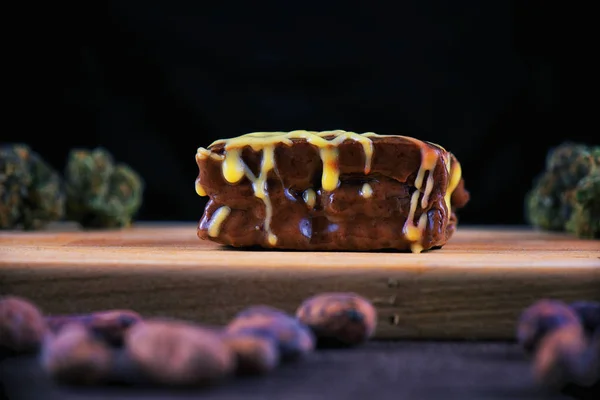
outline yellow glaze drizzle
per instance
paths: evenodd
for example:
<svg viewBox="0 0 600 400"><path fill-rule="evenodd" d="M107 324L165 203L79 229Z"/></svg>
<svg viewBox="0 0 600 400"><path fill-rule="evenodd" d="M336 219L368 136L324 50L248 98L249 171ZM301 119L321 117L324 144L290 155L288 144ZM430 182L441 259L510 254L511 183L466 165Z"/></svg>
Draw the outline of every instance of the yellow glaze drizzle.
<svg viewBox="0 0 600 400"><path fill-rule="evenodd" d="M226 206L222 206L215 211L212 216L208 223L208 235L211 237L216 237L220 234L221 227L225 220L229 216L231 209Z"/></svg>
<svg viewBox="0 0 600 400"><path fill-rule="evenodd" d="M227 182L232 183L237 183L244 177L245 173L245 166L242 160L241 155L242 150L238 148L229 150L222 164L222 172L224 177Z"/></svg>
<svg viewBox="0 0 600 400"><path fill-rule="evenodd" d="M197 194L202 197L207 196L207 193L202 186L198 177L195 182L195 189Z"/></svg>
<svg viewBox="0 0 600 400"><path fill-rule="evenodd" d="M302 196L305 203L310 209L313 209L316 203L316 194L314 190L312 189L308 189L303 192Z"/></svg>
<svg viewBox="0 0 600 400"><path fill-rule="evenodd" d="M279 143L290 147L295 139L302 139L318 148L323 167L321 182L324 191L334 191L340 184L340 174L338 162L338 146L349 139L362 145L365 159L364 174L370 174L373 154L373 144L370 138L387 136L404 138L417 144L421 151L421 164L414 183L416 189L411 198L409 213L403 229L405 236L411 243L411 250L417 254L423 250L422 237L428 221L427 213L423 212L415 225L415 215L419 206L423 210L427 208L434 184L433 171L441 154L450 179L445 197L446 206L450 209L450 198L461 177L460 165L456 162L452 167L450 157L440 145L432 144L435 148L430 147L420 140L406 136L390 135L380 135L370 132L359 134L341 130L317 132L313 131L298 130L289 132L255 132L233 138L217 140L206 149L199 148L196 155L197 161L211 157L222 161L222 173L225 180L233 185L246 178L251 182L254 195L263 201L265 208L264 230L269 244L274 247L277 243L277 237L271 230L273 211L267 188L268 175L275 167L275 148ZM248 146L255 151L262 151L262 159L259 175L255 176L242 159L242 149ZM217 234L223 221L229 214L229 208L220 207L209 223L209 235ZM301 194L307 206L312 209L315 205L316 195L313 189L308 189ZM365 182L359 194L364 198L370 198L373 193L371 186ZM217 145L224 145L224 155L213 153L210 149ZM196 181L196 191L201 196L205 196L207 191Z"/></svg>
<svg viewBox="0 0 600 400"><path fill-rule="evenodd" d="M371 197L373 193L373 189L372 188L368 183L364 183L360 191L360 195L364 198L369 198Z"/></svg>
<svg viewBox="0 0 600 400"><path fill-rule="evenodd" d="M423 211L429 205L429 198L434 186L434 177L433 173L439 157L440 153L434 149L424 145L420 140L410 137L393 135L381 135L371 132L362 135L368 137L391 137L389 136L401 137L418 145L421 150L421 164L414 184L416 189L411 198L409 212L403 230L404 235L411 243L411 251L415 253L419 253L423 250L422 241L423 233L427 225L427 214L423 212L416 226L414 220L418 204ZM448 173L450 173L450 158L446 156L443 160ZM442 146L430 142L426 142L439 149L446 153L446 151ZM448 204L452 192L448 190L445 195L448 200L445 202ZM458 173L458 180L456 184L460 181L460 170ZM457 187L454 185L452 191ZM425 180L425 174L428 178ZM425 186L423 187L424 180ZM419 199L421 200L419 205Z"/></svg>
<svg viewBox="0 0 600 400"><path fill-rule="evenodd" d="M264 229L267 235L267 241L274 247L277 243L277 237L271 230L271 223L273 211L266 185L268 174L274 167L275 162L274 155L274 149L277 144L283 144L289 146L293 145L293 139L303 139L318 148L323 165L322 182L322 188L327 191L334 191L339 185L338 145L347 140L352 140L362 144L365 156L364 174L370 173L373 148L371 140L355 133L338 130L334 131L313 132L298 130L289 132L259 132L251 133L234 138L217 140L210 145L209 149L218 144L224 144L225 155L222 165L223 176L227 182L234 184L239 182L245 177L251 181L255 196L261 199L265 205L265 214ZM254 151L263 151L260 175L255 177L242 160L242 149L247 146L251 147Z"/></svg>
<svg viewBox="0 0 600 400"><path fill-rule="evenodd" d="M426 146L420 146L421 152L421 164L417 173L414 184L416 189L411 197L409 213L403 229L406 237L411 243L411 250L415 253L419 253L423 250L422 241L422 237L427 221L427 215L424 211L421 216L417 227L414 221L417 208L419 204L419 199L421 196L421 209L423 210L428 206L429 196L433 188L434 182L433 175L434 169L437 163L439 153L435 150ZM426 172L428 175L424 189L423 184ZM415 142L416 139L409 138Z"/></svg>
<svg viewBox="0 0 600 400"><path fill-rule="evenodd" d="M451 197L453 193L458 185L461 179L462 171L460 163L456 162L455 163L452 169L451 167L449 182L444 198L448 212L449 216L451 212Z"/></svg>
<svg viewBox="0 0 600 400"><path fill-rule="evenodd" d="M320 149L320 156L323 163L322 182L322 188L327 191L333 191L338 187L339 183L338 153L337 148L329 146Z"/></svg>

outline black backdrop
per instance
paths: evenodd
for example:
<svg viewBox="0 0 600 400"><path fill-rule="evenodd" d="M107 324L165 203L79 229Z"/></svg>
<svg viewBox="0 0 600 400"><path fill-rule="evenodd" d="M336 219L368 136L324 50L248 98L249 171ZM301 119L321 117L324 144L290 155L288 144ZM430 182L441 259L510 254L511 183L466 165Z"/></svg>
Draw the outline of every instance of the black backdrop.
<svg viewBox="0 0 600 400"><path fill-rule="evenodd" d="M5 53L5 63L14 67L6 82L15 89L9 100L14 111L7 114L16 124L0 133L2 141L25 141L57 168L62 170L69 147L105 145L119 160L130 164L144 176L147 185L145 203L138 218L149 220L197 220L205 202L195 194L193 184L198 171L194 159L196 148L214 140L259 130L334 129L408 135L439 143L456 154L463 165L464 176L473 201L459 214L463 223L523 223L523 196L542 167L547 150L565 139L598 143L597 128L589 125L593 103L583 98L593 69L588 61L593 55L589 11L546 1L519 2L492 0L373 2L256 2L116 1L98 2L51 2L43 5L25 4L19 28L9 37L14 53Z"/></svg>

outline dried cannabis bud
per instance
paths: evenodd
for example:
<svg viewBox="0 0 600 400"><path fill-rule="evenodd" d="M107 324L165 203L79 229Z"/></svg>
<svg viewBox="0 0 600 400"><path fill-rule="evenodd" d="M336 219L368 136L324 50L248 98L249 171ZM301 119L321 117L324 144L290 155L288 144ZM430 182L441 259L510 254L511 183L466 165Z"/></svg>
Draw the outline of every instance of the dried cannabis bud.
<svg viewBox="0 0 600 400"><path fill-rule="evenodd" d="M541 229L557 231L567 231L580 237L589 238L595 238L600 237L600 147L588 146L581 144L566 142L551 150L548 154L545 171L538 177L532 189L526 196L525 205L527 222Z"/></svg>
<svg viewBox="0 0 600 400"><path fill-rule="evenodd" d="M139 210L142 202L144 183L141 177L126 164L115 164L111 154L103 148L97 148L91 151L79 149L70 151L65 174L67 199L66 210L67 218L78 222L85 228L116 228L129 226L135 213Z"/></svg>
<svg viewBox="0 0 600 400"><path fill-rule="evenodd" d="M582 179L578 184L571 194L572 213L570 218L566 223L566 230L573 233L579 237L596 238L600 237L600 169L598 169L592 174Z"/></svg>
<svg viewBox="0 0 600 400"><path fill-rule="evenodd" d="M62 180L59 174L25 144L13 144L0 147L0 229L14 229L21 227L26 230L41 229L50 222L60 220L64 214L65 197Z"/></svg>

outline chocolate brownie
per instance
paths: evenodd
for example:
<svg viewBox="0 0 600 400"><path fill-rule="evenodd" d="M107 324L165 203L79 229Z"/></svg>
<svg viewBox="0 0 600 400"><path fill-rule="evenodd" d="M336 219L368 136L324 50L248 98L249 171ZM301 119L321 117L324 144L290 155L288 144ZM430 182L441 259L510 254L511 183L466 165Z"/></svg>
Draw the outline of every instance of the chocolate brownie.
<svg viewBox="0 0 600 400"><path fill-rule="evenodd" d="M198 236L221 244L239 247L258 246L269 248L302 250L361 251L384 249L409 250L417 253L444 245L455 231L457 222L455 211L470 200L461 175L461 167L454 155L438 145L403 136L368 133L360 134L338 130L323 132L294 131L254 133L216 141L206 148L199 148L196 155L199 172L196 182L197 194L210 197L198 227Z"/></svg>

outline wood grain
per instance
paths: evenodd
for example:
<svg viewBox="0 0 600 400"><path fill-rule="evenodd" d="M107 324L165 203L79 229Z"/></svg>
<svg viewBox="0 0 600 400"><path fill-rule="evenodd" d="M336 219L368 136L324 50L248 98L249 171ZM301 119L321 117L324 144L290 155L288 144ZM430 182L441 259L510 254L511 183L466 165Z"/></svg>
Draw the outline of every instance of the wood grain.
<svg viewBox="0 0 600 400"><path fill-rule="evenodd" d="M575 239L566 235L511 228L461 227L453 239L442 249L420 254L384 252L370 253L251 251L231 250L197 239L194 224L140 224L127 230L85 232L63 229L32 233L16 232L0 232L0 294L13 294L27 297L38 303L46 313L75 313L114 308L131 308L149 316L165 315L215 324L225 323L238 311L251 304L269 304L293 312L304 298L323 291L354 291L370 299L376 304L379 313L378 338L512 338L519 311L538 298L551 297L569 301L579 299L600 300L600 241Z"/></svg>

